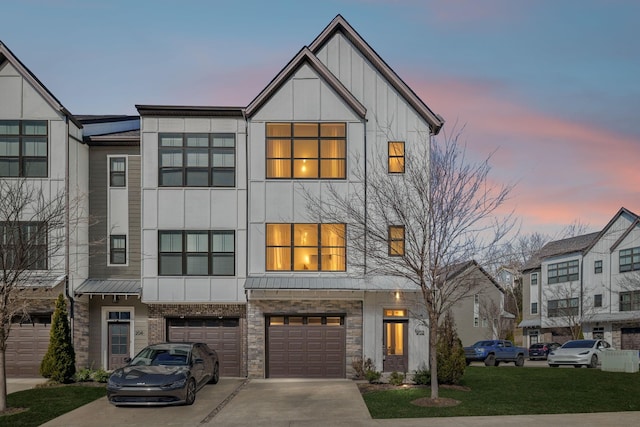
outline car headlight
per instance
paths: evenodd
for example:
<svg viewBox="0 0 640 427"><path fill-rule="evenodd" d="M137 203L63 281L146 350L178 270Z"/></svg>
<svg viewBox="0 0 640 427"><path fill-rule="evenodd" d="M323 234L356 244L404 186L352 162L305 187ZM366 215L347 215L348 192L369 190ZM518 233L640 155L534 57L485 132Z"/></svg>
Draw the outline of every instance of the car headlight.
<svg viewBox="0 0 640 427"><path fill-rule="evenodd" d="M107 387L110 388L121 388L122 386L119 382L114 379L114 376L110 376L108 380Z"/></svg>
<svg viewBox="0 0 640 427"><path fill-rule="evenodd" d="M588 350L586 351L580 352L579 355L586 355L590 352Z"/></svg>
<svg viewBox="0 0 640 427"><path fill-rule="evenodd" d="M183 388L185 385L187 381L187 378L183 378L174 382L163 387L163 388L170 389L176 389Z"/></svg>

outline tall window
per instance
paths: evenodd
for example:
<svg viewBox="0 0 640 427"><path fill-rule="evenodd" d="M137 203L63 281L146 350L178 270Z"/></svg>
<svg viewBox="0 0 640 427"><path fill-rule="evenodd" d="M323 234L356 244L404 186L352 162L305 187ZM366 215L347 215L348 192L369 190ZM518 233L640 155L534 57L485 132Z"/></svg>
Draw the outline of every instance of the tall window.
<svg viewBox="0 0 640 427"><path fill-rule="evenodd" d="M109 160L109 183L110 187L126 187L126 157L110 157Z"/></svg>
<svg viewBox="0 0 640 427"><path fill-rule="evenodd" d="M619 253L619 270L621 273L631 271L640 270L640 247L637 247L629 249L621 250Z"/></svg>
<svg viewBox="0 0 640 427"><path fill-rule="evenodd" d="M282 224L267 224L266 247L266 271L346 271L346 243L345 234L346 228L345 224L307 224L299 223L293 224L286 223Z"/></svg>
<svg viewBox="0 0 640 427"><path fill-rule="evenodd" d="M405 142L388 142L388 169L389 173L405 173Z"/></svg>
<svg viewBox="0 0 640 427"><path fill-rule="evenodd" d="M594 273L597 274L601 274L602 272L602 260L597 260L595 261L594 262Z"/></svg>
<svg viewBox="0 0 640 427"><path fill-rule="evenodd" d="M168 275L179 276L183 275L206 276L235 276L235 231L192 231L188 231L159 231L159 275L164 276Z"/></svg>
<svg viewBox="0 0 640 427"><path fill-rule="evenodd" d="M565 299L552 300L548 301L548 317L576 316L579 313L578 298L567 298Z"/></svg>
<svg viewBox="0 0 640 427"><path fill-rule="evenodd" d="M622 311L633 311L640 310L640 291L629 291L627 292L620 292L619 297L620 298L619 305L620 305L619 310Z"/></svg>
<svg viewBox="0 0 640 427"><path fill-rule="evenodd" d="M159 134L159 186L223 187L235 187L235 134L215 134Z"/></svg>
<svg viewBox="0 0 640 427"><path fill-rule="evenodd" d="M346 177L346 123L266 123L266 178L321 179L342 179Z"/></svg>
<svg viewBox="0 0 640 427"><path fill-rule="evenodd" d="M389 256L403 256L405 253L405 230L404 226L389 226L388 232L389 250Z"/></svg>
<svg viewBox="0 0 640 427"><path fill-rule="evenodd" d="M602 307L602 294L595 294L594 297L594 307Z"/></svg>
<svg viewBox="0 0 640 427"><path fill-rule="evenodd" d="M538 312L538 303L536 302L532 302L531 305L530 314L537 314Z"/></svg>
<svg viewBox="0 0 640 427"><path fill-rule="evenodd" d="M532 286L536 286L538 283L538 273L531 273L530 280L530 285Z"/></svg>
<svg viewBox="0 0 640 427"><path fill-rule="evenodd" d="M47 143L48 137L48 128L47 121L9 120L0 120L0 177L48 177Z"/></svg>
<svg viewBox="0 0 640 427"><path fill-rule="evenodd" d="M7 270L13 270L18 269L33 270L46 270L48 258L47 243L47 227L45 223L37 222L5 222L0 224L0 253L1 261Z"/></svg>
<svg viewBox="0 0 640 427"><path fill-rule="evenodd" d="M110 264L126 264L126 235L110 235Z"/></svg>
<svg viewBox="0 0 640 427"><path fill-rule="evenodd" d="M577 260L570 261L552 264L548 265L548 283L550 284L579 280L579 261Z"/></svg>

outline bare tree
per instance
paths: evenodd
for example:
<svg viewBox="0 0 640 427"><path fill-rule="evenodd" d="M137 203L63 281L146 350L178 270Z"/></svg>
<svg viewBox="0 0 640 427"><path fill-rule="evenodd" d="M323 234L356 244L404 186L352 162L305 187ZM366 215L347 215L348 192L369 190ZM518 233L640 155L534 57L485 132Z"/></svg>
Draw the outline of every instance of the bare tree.
<svg viewBox="0 0 640 427"><path fill-rule="evenodd" d="M508 213L498 218L498 211L505 203L512 187L494 183L489 178L491 154L481 162L471 162L466 156L466 146L459 144L460 132L451 137L446 136L440 141L425 136L423 145L406 148L403 174L387 174L388 158L384 155L372 156L365 162L358 162L351 180L362 184L347 193L343 188L330 183L322 188L321 196L301 186L310 212L322 223L346 223L349 266L365 276L401 278L413 286L419 296L416 302L424 305L428 316L429 340L429 355L431 374L431 399L439 398L436 349L438 325L443 316L456 302L475 293L478 281L465 279L459 273L450 281L451 267L480 257L504 238L513 226L512 215Z"/></svg>
<svg viewBox="0 0 640 427"><path fill-rule="evenodd" d="M47 194L40 182L17 178L0 180L0 258L0 411L7 409L6 366L5 353L13 319L26 317L28 312L28 302L21 297L21 290L50 282L61 275L64 279L64 270L65 226L67 222L64 193Z"/></svg>
<svg viewBox="0 0 640 427"><path fill-rule="evenodd" d="M554 285L556 287L545 292L547 299L547 317L549 325L559 331L566 331L571 337L571 339L580 339L583 332L582 327L583 323L588 323L595 313L595 310L590 297L585 296L578 283L565 283Z"/></svg>
<svg viewBox="0 0 640 427"><path fill-rule="evenodd" d="M514 319L506 316L501 306L495 300L488 298L484 298L480 297L479 312L480 318L482 322L489 322L490 327L487 331L486 339L512 339Z"/></svg>

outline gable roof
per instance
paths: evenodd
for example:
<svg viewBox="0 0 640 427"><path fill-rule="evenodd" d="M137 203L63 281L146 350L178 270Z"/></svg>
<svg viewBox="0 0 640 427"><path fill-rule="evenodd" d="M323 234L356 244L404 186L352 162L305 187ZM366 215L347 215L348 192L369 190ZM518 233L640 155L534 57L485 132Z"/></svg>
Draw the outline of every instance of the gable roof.
<svg viewBox="0 0 640 427"><path fill-rule="evenodd" d="M444 119L430 109L421 99L368 44L351 26L341 15L337 15L327 27L316 38L312 43L309 48L314 55L330 40L335 33L339 32L345 36L386 79L416 111L429 125L434 135L437 135L444 124Z"/></svg>
<svg viewBox="0 0 640 427"><path fill-rule="evenodd" d="M327 67L305 46L298 53L259 94L246 108L246 116L250 117L258 111L290 78L302 65L307 64L341 97L360 118L365 118L366 114L366 109Z"/></svg>
<svg viewBox="0 0 640 427"><path fill-rule="evenodd" d="M567 254L575 252L583 252L595 242L600 234L600 232L596 232L587 234L555 241L550 242L541 248L540 251L530 258L525 264L522 272L538 268L541 266L542 260L549 257Z"/></svg>
<svg viewBox="0 0 640 427"><path fill-rule="evenodd" d="M65 116L75 124L78 128L82 128L83 126L60 102L40 81L11 51L1 40L0 43L0 65L7 61L23 76L38 93L52 108Z"/></svg>
<svg viewBox="0 0 640 427"><path fill-rule="evenodd" d="M616 248L639 222L640 217L626 208L622 207L619 210L607 224L598 234L597 238L584 250L585 253L589 251L597 242L600 238L606 234L606 233L620 217L625 214L630 216L634 219L632 223L616 242L612 246L610 249L612 252Z"/></svg>
<svg viewBox="0 0 640 427"><path fill-rule="evenodd" d="M475 260L470 260L472 261L463 262L449 266L444 269L446 273L446 280L453 280L464 272L470 269L476 269L482 273L499 291L503 293L505 292L501 285Z"/></svg>

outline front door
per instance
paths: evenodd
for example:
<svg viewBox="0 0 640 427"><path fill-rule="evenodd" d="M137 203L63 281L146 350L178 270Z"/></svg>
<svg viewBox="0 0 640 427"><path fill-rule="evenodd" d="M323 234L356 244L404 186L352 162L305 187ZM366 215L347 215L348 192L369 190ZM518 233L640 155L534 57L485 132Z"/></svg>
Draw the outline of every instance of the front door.
<svg viewBox="0 0 640 427"><path fill-rule="evenodd" d="M130 340L130 323L126 322L112 322L108 324L108 336L109 342L108 349L108 370L116 369L125 365L126 363L124 359L130 356L129 344Z"/></svg>
<svg viewBox="0 0 640 427"><path fill-rule="evenodd" d="M408 322L405 320L384 320L384 353L383 372L407 372L408 364L408 350L407 346L408 340Z"/></svg>

